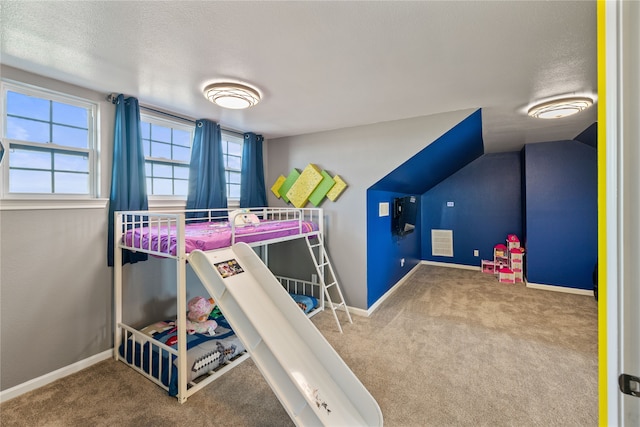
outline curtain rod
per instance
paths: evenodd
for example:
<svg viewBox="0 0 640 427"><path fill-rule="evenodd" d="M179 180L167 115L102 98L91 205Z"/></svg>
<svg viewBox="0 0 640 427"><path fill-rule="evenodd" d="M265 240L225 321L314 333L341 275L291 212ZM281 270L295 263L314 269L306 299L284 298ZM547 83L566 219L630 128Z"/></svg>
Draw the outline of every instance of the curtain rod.
<svg viewBox="0 0 640 427"><path fill-rule="evenodd" d="M196 119L189 118L182 116L177 115L150 107L145 105L139 104L139 108L147 111L162 115L194 124L196 123ZM114 104L119 94L113 93L109 93L106 98L106 100ZM243 132L238 131L222 127L220 128L226 132L233 133L241 136L245 136Z"/></svg>

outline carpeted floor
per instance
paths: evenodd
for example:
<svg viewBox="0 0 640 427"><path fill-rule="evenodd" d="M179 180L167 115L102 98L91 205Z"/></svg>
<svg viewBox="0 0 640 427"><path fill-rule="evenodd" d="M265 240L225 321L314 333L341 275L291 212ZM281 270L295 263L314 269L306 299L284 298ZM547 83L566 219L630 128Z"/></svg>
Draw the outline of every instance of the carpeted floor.
<svg viewBox="0 0 640 427"><path fill-rule="evenodd" d="M474 271L423 265L368 318L355 316L353 325L343 324L344 334L338 333L330 310L315 316L312 320L380 404L386 426L596 426L598 421L597 352L597 307L593 297L528 289L521 285L500 285L493 276ZM0 425L12 426L287 426L294 425L250 359L195 395L182 405L159 388L121 363L109 360L0 405Z"/></svg>

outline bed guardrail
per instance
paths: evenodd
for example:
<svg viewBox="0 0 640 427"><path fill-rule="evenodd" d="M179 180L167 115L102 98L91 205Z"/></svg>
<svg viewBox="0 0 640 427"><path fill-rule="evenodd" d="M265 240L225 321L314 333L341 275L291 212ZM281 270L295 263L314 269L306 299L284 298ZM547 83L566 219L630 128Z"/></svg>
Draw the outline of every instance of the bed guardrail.
<svg viewBox="0 0 640 427"><path fill-rule="evenodd" d="M178 350L159 341L141 331L123 323L118 323L117 327L122 333L122 341L116 345L117 358L168 392L170 383L177 380L172 377L180 374L173 368L173 361L178 355ZM308 313L307 317L312 317L324 309L324 300L321 285L314 276L310 281L281 276L275 276L286 290L290 293L315 297L319 302L318 306ZM201 384L203 380L212 375L220 376L228 369L222 364L200 378L188 383L188 395L192 394L206 384ZM249 356L245 354L236 357L243 360ZM236 359L224 364L235 364Z"/></svg>
<svg viewBox="0 0 640 427"><path fill-rule="evenodd" d="M166 345L127 325L121 323L117 326L123 330L123 339L119 350L117 346L121 344L117 342L115 352L123 351L119 359L135 370L167 391L169 391L169 387L163 383L162 379L165 374L169 384L174 374L172 369L173 363L171 362L168 367L157 361L165 358L172 361L173 357L177 357L178 351ZM139 350L147 346L149 351L144 352ZM153 358L154 353L158 358L155 362ZM151 369L155 365L157 369ZM143 369L146 365L147 369Z"/></svg>
<svg viewBox="0 0 640 427"><path fill-rule="evenodd" d="M115 213L115 240L120 248L166 258L178 258L185 253L184 247L185 227L189 223L208 222L219 222L225 226L229 225L231 232L231 245L237 241L238 233L241 228L243 238L252 237L268 236L272 231L257 228L253 231L248 231L247 225L239 226L231 219L238 210L228 209L210 209L206 210L189 210L179 213L167 213L151 211L120 211ZM322 209L316 208L249 208L242 210L247 213L256 215L260 221L279 222L286 225L280 230L292 230L298 236L312 235L324 229ZM271 243L275 240L280 240L266 237L264 243L260 238L254 245ZM310 222L317 225L317 230L310 230L305 228L305 224ZM290 240L290 236L281 240Z"/></svg>
<svg viewBox="0 0 640 427"><path fill-rule="evenodd" d="M314 274L311 281L302 280L283 276L275 276L276 278L289 293L301 295L312 296L318 300L318 306L307 314L309 318L324 310L324 294L321 283L319 283L315 274Z"/></svg>
<svg viewBox="0 0 640 427"><path fill-rule="evenodd" d="M115 245L114 264L114 344L118 346L122 343L134 339L142 345L156 346L159 352L168 351L172 356L177 356L178 372L186 372L187 349L185 340L178 340L177 350L161 347L159 343L123 323L123 286L122 253L123 249L150 254L158 257L176 260L176 307L186 307L186 224L199 221L215 222L222 221L228 229L229 216L234 214L235 209L211 209L209 210L193 210L165 212L151 211L119 211L115 213L114 241ZM261 220L282 221L296 221L299 232L294 235L272 239L267 238L251 244L255 246L321 234L324 229L322 208L275 208L263 207L249 209L250 213L257 215ZM184 379L178 377L178 401L184 403L188 397L231 368L233 363L209 374L209 378L195 384L186 384ZM175 321L181 335L186 330L186 313L180 312ZM303 232L303 222L314 222L317 226L317 230L312 232ZM121 356L117 347L114 352L114 358L134 367ZM324 308L324 294L319 292L320 310L311 313L319 312ZM140 372L161 386L162 381L155 379L151 375ZM238 357L247 358L248 354Z"/></svg>

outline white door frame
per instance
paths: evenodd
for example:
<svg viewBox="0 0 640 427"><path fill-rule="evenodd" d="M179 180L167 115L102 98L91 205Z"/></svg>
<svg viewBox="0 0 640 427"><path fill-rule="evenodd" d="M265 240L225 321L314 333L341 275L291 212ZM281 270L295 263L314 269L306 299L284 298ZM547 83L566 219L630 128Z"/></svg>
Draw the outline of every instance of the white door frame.
<svg viewBox="0 0 640 427"><path fill-rule="evenodd" d="M605 178L604 186L599 183L599 191L604 191L604 198L599 196L599 202L605 201L604 218L599 223L599 259L603 262L600 275L604 286L600 295L599 307L601 315L599 323L600 331L600 425L625 426L638 425L640 418L640 399L622 394L618 386L618 376L622 373L640 376L640 339L638 339L640 318L638 312L640 305L640 264L638 260L640 233L640 173L638 165L640 161L640 123L640 85L637 80L640 70L639 45L640 1L608 1L598 3L599 43L605 52L604 56L599 52L599 73L604 73L605 79L599 79L599 92L604 95L599 102L599 121L604 128L597 153L605 160L599 160L599 179Z"/></svg>

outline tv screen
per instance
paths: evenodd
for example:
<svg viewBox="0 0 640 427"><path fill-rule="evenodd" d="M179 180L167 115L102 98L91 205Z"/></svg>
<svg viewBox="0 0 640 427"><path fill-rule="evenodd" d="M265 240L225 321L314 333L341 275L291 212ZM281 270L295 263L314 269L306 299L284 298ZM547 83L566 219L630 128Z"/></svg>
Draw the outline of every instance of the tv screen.
<svg viewBox="0 0 640 427"><path fill-rule="evenodd" d="M416 196L406 196L394 199L393 207L392 230L393 235L403 236L410 233L411 233L415 230L417 213L417 201Z"/></svg>

